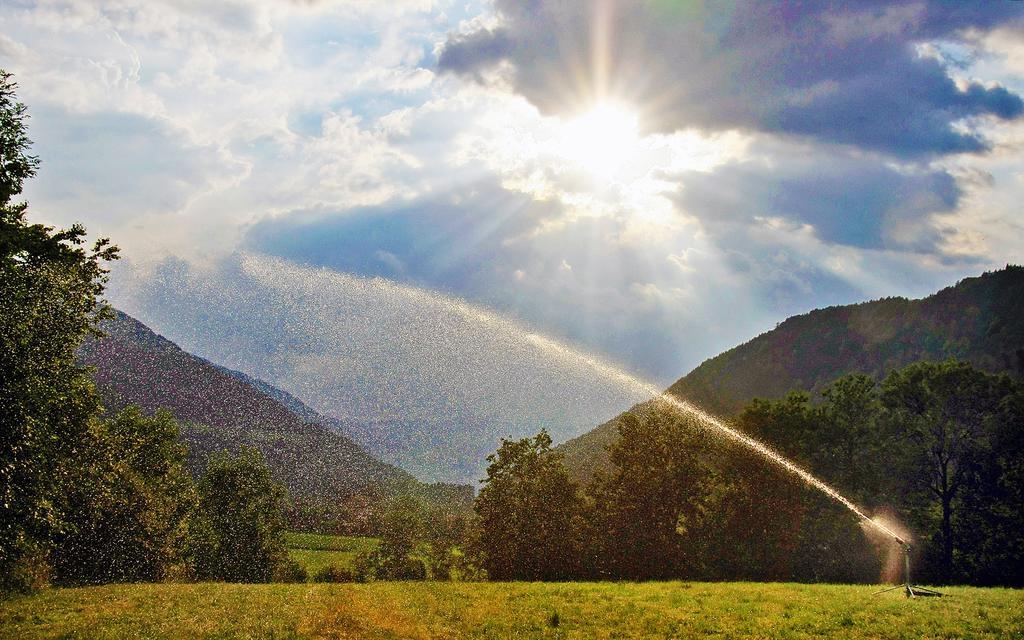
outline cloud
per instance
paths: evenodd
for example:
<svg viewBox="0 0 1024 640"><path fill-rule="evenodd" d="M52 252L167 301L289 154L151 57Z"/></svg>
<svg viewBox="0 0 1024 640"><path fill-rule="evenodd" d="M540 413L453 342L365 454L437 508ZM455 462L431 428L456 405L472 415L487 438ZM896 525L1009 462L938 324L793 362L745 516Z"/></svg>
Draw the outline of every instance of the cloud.
<svg viewBox="0 0 1024 640"><path fill-rule="evenodd" d="M1024 113L1022 98L1004 87L972 79L959 86L939 59L919 53L918 44L934 41L958 41L970 30L988 30L1021 19L1020 7L1012 2L922 2L900 5L879 2L847 3L835 2L799 3L730 1L711 3L537 0L526 3L515 0L497 0L498 22L450 34L439 58L439 69L480 79L499 73L512 87L546 113L570 113L598 99L610 97L631 102L642 111L648 128L666 132L693 127L710 130L743 129L805 137L910 158L988 150L989 144L975 125L982 119L1015 119Z"/></svg>
<svg viewBox="0 0 1024 640"><path fill-rule="evenodd" d="M248 229L244 244L249 250L286 259L291 263L407 283L473 300L630 365L643 374L666 382L733 341L729 336L752 336L780 318L822 304L836 304L894 291L862 274L862 261L881 255L902 272L914 272L913 260L887 254L881 239L862 240L890 224L872 216L901 214L896 194L888 197L865 162L863 178L849 189L870 188L879 203L862 217L826 228L844 204L814 193L825 181L842 198L844 167L814 183L811 158L805 166L790 168L791 191L779 196L771 215L754 207L760 196L771 192L772 182L752 164L725 165L724 173L687 173L675 177L685 185L677 202L686 213L657 222L643 219L626 207L593 216L577 215L557 200L539 201L486 179L449 193L344 210L299 211L264 219ZM906 196L917 190L931 197L929 177L907 177ZM715 200L716 191L741 194L750 189L749 199ZM899 181L898 173L881 171L879 180ZM800 210L788 210L788 203L800 203ZM833 238L812 227L812 219ZM916 224L928 225L912 215L905 215ZM856 193L846 190L845 196L857 202Z"/></svg>
<svg viewBox="0 0 1024 640"><path fill-rule="evenodd" d="M103 233L132 227L156 216L180 214L191 200L220 182L231 180L243 169L215 146L194 143L182 132L163 120L127 113L70 114L61 108L48 107L34 110L30 125L35 144L32 151L42 158L40 178L59 175L61 179L39 179L28 182L27 193L35 211L49 220L65 225L85 219L94 221L90 231Z"/></svg>
<svg viewBox="0 0 1024 640"><path fill-rule="evenodd" d="M822 243L868 249L939 253L942 239L940 231L933 223L934 216L956 210L962 192L953 176L945 170L929 169L893 168L877 157L837 154L788 145L767 145L769 149L755 149L753 155L743 160L729 162L711 172L687 172L676 177L683 186L674 199L686 214L694 216L724 245L729 244L736 227L758 227L780 223L795 228L807 225Z"/></svg>
<svg viewBox="0 0 1024 640"><path fill-rule="evenodd" d="M390 343L383 331L395 305L359 306L346 333L344 297L274 290L242 269L234 251L257 251L289 273L297 265L395 281L472 300L667 384L703 359L767 329L790 313L883 295L921 295L966 275L1016 259L1024 239L1020 216L1023 135L1020 27L1006 20L1020 3L820 3L506 0L296 1L41 0L0 4L0 65L15 72L32 117L29 126L43 170L28 186L34 220L63 224L80 219L93 232L112 236L127 255L113 281L112 300L201 355L264 376L324 405L351 397L359 415L380 416L408 405L420 417L460 413L472 425L480 361L513 359L493 344L472 353L454 337L442 345L463 355L448 368L470 372L459 382L431 379L431 346L408 331ZM566 133L572 111L601 94L636 102L649 128L676 133L639 138L614 176L597 175ZM567 400L530 416L533 430L557 412L599 422L622 406L581 413ZM507 378L535 376L541 388L548 380L539 364ZM418 311L420 324L441 321Z"/></svg>
<svg viewBox="0 0 1024 640"><path fill-rule="evenodd" d="M461 186L457 192L407 201L398 200L380 205L335 211L327 210L299 212L263 219L247 231L246 242L249 249L286 258L294 262L325 267L344 273L395 278L481 295L496 272L506 268L511 249L510 244L545 221L562 215L562 210L554 203L537 202L525 194L508 191L490 181Z"/></svg>

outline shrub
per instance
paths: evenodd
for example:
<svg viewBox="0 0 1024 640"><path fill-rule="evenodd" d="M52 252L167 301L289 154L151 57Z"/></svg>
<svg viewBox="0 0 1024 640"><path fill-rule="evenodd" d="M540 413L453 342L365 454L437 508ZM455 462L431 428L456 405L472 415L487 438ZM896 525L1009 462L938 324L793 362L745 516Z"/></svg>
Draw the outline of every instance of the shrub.
<svg viewBox="0 0 1024 640"><path fill-rule="evenodd" d="M308 578L308 574L305 568L295 560L290 558L286 558L279 561L273 572L272 581L276 583L300 583L307 582Z"/></svg>
<svg viewBox="0 0 1024 640"><path fill-rule="evenodd" d="M37 551L26 550L18 554L11 564L8 571L0 576L0 595L8 593L26 593L38 590L49 585L52 571L51 566L44 554Z"/></svg>
<svg viewBox="0 0 1024 640"><path fill-rule="evenodd" d="M366 576L359 574L355 568L342 566L334 564L331 564L317 571L313 578L313 582L324 583L343 583L366 582Z"/></svg>
<svg viewBox="0 0 1024 640"><path fill-rule="evenodd" d="M357 577L359 582L365 582L379 578L375 565L376 554L370 551L363 550L357 553L352 564L352 570Z"/></svg>

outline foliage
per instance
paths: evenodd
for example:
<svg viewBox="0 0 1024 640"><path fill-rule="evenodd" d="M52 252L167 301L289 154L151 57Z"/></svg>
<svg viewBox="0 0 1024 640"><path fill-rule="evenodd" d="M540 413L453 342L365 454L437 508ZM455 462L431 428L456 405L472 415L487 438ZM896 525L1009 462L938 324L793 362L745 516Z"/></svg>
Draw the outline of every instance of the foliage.
<svg viewBox="0 0 1024 640"><path fill-rule="evenodd" d="M0 204L7 206L13 197L21 193L24 181L35 175L39 162L38 158L27 153L32 143L28 137L26 122L28 118L26 106L18 101L16 95L17 86L9 72L0 69L0 150L2 157L0 164Z"/></svg>
<svg viewBox="0 0 1024 640"><path fill-rule="evenodd" d="M422 511L422 505L412 497L404 496L394 500L385 513L381 527L380 543L373 553L374 574L377 579L392 580L426 580L427 574L423 556L422 542L426 532Z"/></svg>
<svg viewBox="0 0 1024 640"><path fill-rule="evenodd" d="M691 420L683 419L654 405L649 411L624 417L620 424L620 438L609 453L616 470L607 477L598 478L590 489L594 507L591 515L596 521L592 527L597 534L592 544L598 551L598 574L634 579L662 579L682 575L693 575L704 558L699 547L687 533L701 527L706 515L713 507L709 501L714 499L708 485L714 478L708 448L701 443L699 430Z"/></svg>
<svg viewBox="0 0 1024 640"><path fill-rule="evenodd" d="M503 440L497 452L488 457L487 477L474 505L479 521L478 547L483 567L491 579L557 580L571 576L577 571L579 551L577 532L581 530L581 502L577 488L562 465L561 456L552 450L550 437L543 429L537 436L514 441Z"/></svg>
<svg viewBox="0 0 1024 640"><path fill-rule="evenodd" d="M107 275L104 263L117 257L117 251L105 240L96 241L90 250L85 250L85 230L78 224L64 231L26 221L27 203L12 201L22 190L24 180L34 175L39 160L29 154L25 106L17 101L11 75L0 70L0 298L5 306L0 318L0 589L23 588L28 580L45 572L41 565L50 548L52 537L65 531L66 524L57 504L67 479L60 474L65 462L79 456L90 441L90 423L100 408L87 372L75 364L75 352L85 337L96 332L97 320L103 316L106 308L100 301Z"/></svg>
<svg viewBox="0 0 1024 640"><path fill-rule="evenodd" d="M66 520L65 532L57 536L51 556L57 583L67 584L162 580L179 557L185 529L185 520L192 507L192 484L183 469L185 450L178 442L178 425L169 413L161 411L152 417L147 417L132 406L112 419L94 422L89 432L90 439L79 457L65 463L60 475L69 480L62 494L60 509Z"/></svg>
<svg viewBox="0 0 1024 640"><path fill-rule="evenodd" d="M307 581L309 577L307 570L296 559L290 558L285 558L278 562L274 568L271 581L275 583L303 583Z"/></svg>
<svg viewBox="0 0 1024 640"><path fill-rule="evenodd" d="M457 544L457 540L447 537L452 532L445 526L446 522L436 509L429 508L427 504L411 496L400 496L390 501L382 513L377 528L380 534L379 543L374 549L357 557L355 566L360 577L372 577L378 580L407 580L448 579L448 568L444 563L448 547Z"/></svg>
<svg viewBox="0 0 1024 640"><path fill-rule="evenodd" d="M197 486L198 508L192 519L190 547L197 579L233 582L270 582L279 566L288 561L284 540L284 518L285 490L272 477L261 454L253 449L243 448L236 457L223 453L214 456Z"/></svg>
<svg viewBox="0 0 1024 640"><path fill-rule="evenodd" d="M478 499L479 535L489 575L501 578L531 577L535 532L550 522L559 522L568 539L580 534L574 558L565 562L565 575L637 579L743 579L820 582L877 582L888 556L899 552L893 540L866 525L856 514L748 448L718 436L668 404L656 400L637 407L618 420L619 435L608 451L612 472L600 474L588 485L583 508L571 499L542 501L547 511L536 510L537 458L546 454L545 442L505 442L492 459L489 484ZM897 514L915 542L915 577L926 582L1022 585L1024 563L1024 384L1004 375L987 374L964 362L916 363L893 372L879 385L868 375L847 374L824 388L815 403L808 392L793 392L779 400L754 400L735 418L733 426L763 442L832 485L858 505Z"/></svg>
<svg viewBox="0 0 1024 640"><path fill-rule="evenodd" d="M313 577L313 582L324 583L342 583L365 582L366 576L359 573L353 567L330 564L320 569Z"/></svg>
<svg viewBox="0 0 1024 640"><path fill-rule="evenodd" d="M1007 569L1020 568L1020 555L1007 566L1003 554L989 552L988 561L981 560L975 545L988 546L987 538L1000 533L996 512L1018 511L1022 505L1018 495L1000 490L1007 485L1002 475L1019 467L1024 451L1019 445L1019 433L1023 423L1015 408L1021 405L1022 385L1006 377L986 374L962 362L950 361L942 363L919 363L891 373L883 383L881 397L899 454L899 472L906 482L900 486L902 512L908 516L914 529L922 533L924 569L931 578L944 582L976 581L976 575L1003 575L1001 582L1024 583L1021 573L1006 573ZM1024 535L1020 528L1008 541L1010 548L1020 549L1021 542L1011 540ZM1004 445L998 451L992 445Z"/></svg>

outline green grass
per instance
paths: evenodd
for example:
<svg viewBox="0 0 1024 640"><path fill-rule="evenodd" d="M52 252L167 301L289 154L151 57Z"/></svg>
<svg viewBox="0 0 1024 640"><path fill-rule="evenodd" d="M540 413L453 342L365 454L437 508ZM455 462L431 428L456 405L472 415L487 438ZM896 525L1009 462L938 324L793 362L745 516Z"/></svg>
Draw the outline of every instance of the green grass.
<svg viewBox="0 0 1024 640"><path fill-rule="evenodd" d="M286 532L285 537L285 543L287 547L294 549L322 550L354 552L373 548L377 542L376 538L366 537L329 535L310 533Z"/></svg>
<svg viewBox="0 0 1024 640"><path fill-rule="evenodd" d="M0 638L66 637L321 637L344 638L625 638L749 637L770 638L1024 638L1024 592L1005 589L949 588L947 597L908 600L894 593L874 597L872 586L668 582L664 583L407 583L256 585L205 584L185 585L136 585L50 590L0 603Z"/></svg>
<svg viewBox="0 0 1024 640"><path fill-rule="evenodd" d="M317 534L288 532L285 537L290 556L305 568L311 579L321 569L332 564L341 567L350 567L358 552L372 550L377 544L377 539L366 537L338 536Z"/></svg>

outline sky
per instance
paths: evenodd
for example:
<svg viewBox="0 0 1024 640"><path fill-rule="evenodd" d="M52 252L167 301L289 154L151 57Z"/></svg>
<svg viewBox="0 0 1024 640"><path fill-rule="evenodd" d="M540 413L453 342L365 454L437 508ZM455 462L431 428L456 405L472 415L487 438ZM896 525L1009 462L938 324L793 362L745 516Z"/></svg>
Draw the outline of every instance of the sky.
<svg viewBox="0 0 1024 640"><path fill-rule="evenodd" d="M483 341L449 336L434 347L459 354L450 366L466 368L461 383L438 386L423 363L422 341L446 318L415 304L416 291L469 302L666 386L703 360L813 308L895 295L919 297L972 275L1021 261L1024 233L1024 3L1013 0L874 2L761 2L676 0L389 0L229 0L213 3L196 0L0 0L0 66L16 74L41 168L26 190L32 219L65 226L77 221L123 248L108 291L112 302L193 352L274 382L334 415L371 419L415 404L435 407L474 401ZM623 401L613 393L566 418L583 396L566 390L557 402L536 396L541 413L505 408L505 419L564 422L563 436L584 429ZM407 287L405 310L385 306L358 330L326 312L350 295L361 279ZM304 302L262 277L268 266L323 290ZM487 380L506 386L516 353L494 354ZM386 377L375 377L351 364L371 357L389 364ZM394 407L379 400L381 384L410 402ZM328 389L322 383L327 367L345 370Z"/></svg>

